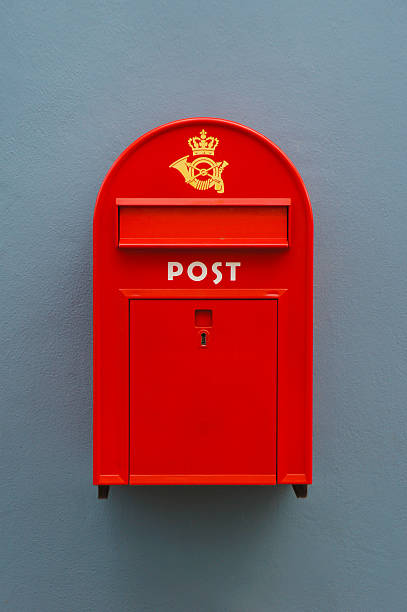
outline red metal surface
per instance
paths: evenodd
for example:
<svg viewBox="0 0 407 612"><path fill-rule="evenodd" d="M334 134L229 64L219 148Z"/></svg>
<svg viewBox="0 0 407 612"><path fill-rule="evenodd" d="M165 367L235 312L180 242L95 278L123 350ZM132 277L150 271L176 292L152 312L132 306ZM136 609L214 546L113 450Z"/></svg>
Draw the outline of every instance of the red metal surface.
<svg viewBox="0 0 407 612"><path fill-rule="evenodd" d="M201 482L212 475L225 484L236 482L236 475L263 477L271 484L276 483L276 412L277 300L203 299L157 299L131 300L130 309L130 483L151 483L164 479L168 483L177 481L179 475L190 475L190 482ZM203 321L195 313L211 312ZM206 336L202 344L202 333Z"/></svg>
<svg viewBox="0 0 407 612"><path fill-rule="evenodd" d="M94 484L226 483L268 484L279 483L311 483L312 442L312 219L309 199L299 174L285 155L267 138L243 126L224 120L201 118L175 122L149 132L126 149L111 168L99 192L94 219ZM188 213L180 213L183 200L192 198L201 211L236 201L232 208L238 220L237 206L246 210L258 199L289 201L287 248L262 248L273 240L273 218L263 220L271 227L251 226L250 246L244 244L246 219L240 232L237 223L232 240L245 246L211 244L211 240L227 237L227 225L207 220L200 236ZM222 183L215 173L211 188L194 187L172 162L184 163L188 140L203 130L219 139L215 159L223 160ZM134 240L137 247L118 248L120 225L118 210L124 211L123 199L165 198L171 216L160 220L162 230L153 237L146 205L143 219L137 217L134 204L128 204L126 240ZM191 342L200 338L189 309L213 311L213 327L208 330L208 345L202 348ZM168 262L177 262L174 270L183 272L169 280ZM176 244L177 222L182 231L179 248ZM196 394L205 377L204 393ZM232 274L231 262L239 263ZM200 204L205 201L215 202L206 207Z"/></svg>

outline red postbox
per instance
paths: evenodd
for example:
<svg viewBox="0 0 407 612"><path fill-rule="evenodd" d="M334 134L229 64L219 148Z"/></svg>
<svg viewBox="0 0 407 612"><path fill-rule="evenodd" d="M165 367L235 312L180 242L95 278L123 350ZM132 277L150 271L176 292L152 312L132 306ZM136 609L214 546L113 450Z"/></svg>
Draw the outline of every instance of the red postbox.
<svg viewBox="0 0 407 612"><path fill-rule="evenodd" d="M106 497L111 484L292 484L297 496L304 497L312 475L312 213L305 186L291 161L266 137L244 126L229 121L210 118L192 118L164 125L140 137L121 154L106 176L97 199L94 220L94 483L99 486L99 497Z"/></svg>

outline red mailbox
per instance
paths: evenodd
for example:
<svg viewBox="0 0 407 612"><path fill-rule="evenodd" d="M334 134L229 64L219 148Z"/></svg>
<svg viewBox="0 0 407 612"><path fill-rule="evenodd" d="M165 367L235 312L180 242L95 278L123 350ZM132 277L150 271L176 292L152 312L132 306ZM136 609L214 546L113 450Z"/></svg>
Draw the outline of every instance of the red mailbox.
<svg viewBox="0 0 407 612"><path fill-rule="evenodd" d="M292 484L297 496L304 497L311 479L312 429L312 215L307 191L294 165L269 139L244 126L221 119L195 118L173 122L147 133L127 148L115 162L99 190L94 219L94 483L99 486L99 497L106 497L111 484Z"/></svg>

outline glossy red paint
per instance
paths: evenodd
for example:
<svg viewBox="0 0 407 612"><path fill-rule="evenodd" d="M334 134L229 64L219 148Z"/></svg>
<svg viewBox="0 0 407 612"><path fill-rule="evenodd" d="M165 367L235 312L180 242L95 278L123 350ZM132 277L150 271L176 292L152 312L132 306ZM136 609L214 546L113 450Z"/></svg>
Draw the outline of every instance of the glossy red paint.
<svg viewBox="0 0 407 612"><path fill-rule="evenodd" d="M94 219L94 483L98 485L121 484L311 484L312 427L312 215L306 188L292 163L270 140L243 125L212 118L193 118L161 126L135 141L113 164L99 192ZM224 194L217 174L210 187L197 188L173 166L173 161L188 153L188 140L204 130L219 140L214 158L227 161L223 168Z"/></svg>

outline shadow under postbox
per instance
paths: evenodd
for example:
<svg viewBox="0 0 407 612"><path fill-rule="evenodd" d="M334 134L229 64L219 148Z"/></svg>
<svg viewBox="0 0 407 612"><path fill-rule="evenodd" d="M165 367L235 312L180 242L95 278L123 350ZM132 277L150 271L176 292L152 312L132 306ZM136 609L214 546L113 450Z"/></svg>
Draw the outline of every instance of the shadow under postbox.
<svg viewBox="0 0 407 612"><path fill-rule="evenodd" d="M269 139L242 125L214 118L196 118L173 122L149 132L127 148L110 169L99 192L94 217L94 484L99 486L99 497L107 497L109 485L196 484L292 484L298 497L304 497L311 482L312 426L312 213L306 189L294 165Z"/></svg>

